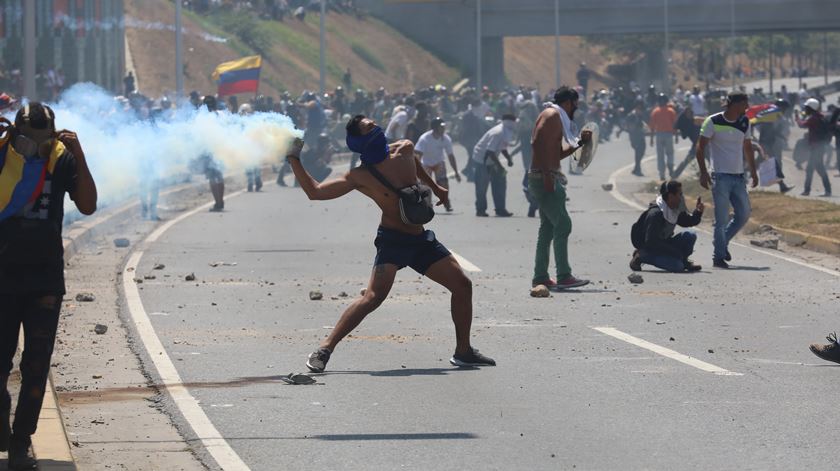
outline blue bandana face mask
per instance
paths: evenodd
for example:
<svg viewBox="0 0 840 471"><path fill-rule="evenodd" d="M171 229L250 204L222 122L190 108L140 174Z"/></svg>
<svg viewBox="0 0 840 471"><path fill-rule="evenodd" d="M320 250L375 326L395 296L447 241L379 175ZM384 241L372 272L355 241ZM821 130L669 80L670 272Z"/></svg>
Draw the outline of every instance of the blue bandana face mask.
<svg viewBox="0 0 840 471"><path fill-rule="evenodd" d="M360 154L362 163L366 165L373 165L383 161L387 158L389 153L387 140L381 127L376 126L369 133L363 136L356 136L348 135L346 141L348 148L352 151Z"/></svg>

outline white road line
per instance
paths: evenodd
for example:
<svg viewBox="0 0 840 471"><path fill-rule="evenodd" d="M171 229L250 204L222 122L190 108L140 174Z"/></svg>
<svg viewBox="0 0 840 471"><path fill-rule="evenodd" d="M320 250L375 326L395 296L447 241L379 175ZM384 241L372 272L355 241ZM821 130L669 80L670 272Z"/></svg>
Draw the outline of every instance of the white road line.
<svg viewBox="0 0 840 471"><path fill-rule="evenodd" d="M145 239L142 246L130 256L123 273L123 284L127 305L138 334L164 385L183 416L220 468L227 470L249 470L247 466L214 426L200 406L197 400L190 394L156 333L144 308L134 278L145 249L167 230L177 223L193 215L210 207L213 203L209 203L182 214L160 226ZM244 192L240 191L227 195L228 200Z"/></svg>
<svg viewBox="0 0 840 471"><path fill-rule="evenodd" d="M454 252L451 252L459 264L464 269L469 272L477 273L482 271L481 269L460 255Z"/></svg>
<svg viewBox="0 0 840 471"><path fill-rule="evenodd" d="M630 335L610 327L591 327L595 330L615 338L648 350L655 353L707 372L713 373L717 375L742 376L742 373L733 372L689 356Z"/></svg>
<svg viewBox="0 0 840 471"><path fill-rule="evenodd" d="M840 277L840 272L824 267L766 250L760 249L750 245L746 245L733 241L730 244L740 247L795 264L836 277ZM620 202L637 209L642 210L647 209L644 206L622 194L618 189L617 180L618 175L622 173L627 172L635 165L633 163L615 170L609 177L608 182L612 184L612 189L610 193L614 198ZM709 235L713 233L695 226L695 230ZM649 156L641 162L645 162L655 158L655 156Z"/></svg>

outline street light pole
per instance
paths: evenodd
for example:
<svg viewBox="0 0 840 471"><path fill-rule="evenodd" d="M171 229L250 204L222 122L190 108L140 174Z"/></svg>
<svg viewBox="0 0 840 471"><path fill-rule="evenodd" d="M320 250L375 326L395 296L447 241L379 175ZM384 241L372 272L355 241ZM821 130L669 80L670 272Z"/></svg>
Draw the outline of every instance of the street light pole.
<svg viewBox="0 0 840 471"><path fill-rule="evenodd" d="M734 55L735 39L735 13L734 0L730 0L730 55L732 56L733 62L731 73L732 78L731 82L733 91L735 88L736 80L735 73L736 65L735 67L736 60Z"/></svg>
<svg viewBox="0 0 840 471"><path fill-rule="evenodd" d="M176 92L178 99L183 98L184 94L183 54L182 16L182 0L175 0L175 54L176 58L175 62L176 72Z"/></svg>
<svg viewBox="0 0 840 471"><path fill-rule="evenodd" d="M36 48L35 25L35 1L24 1L23 21L24 37L23 90L23 95L31 101L36 100L35 71Z"/></svg>
<svg viewBox="0 0 840 471"><path fill-rule="evenodd" d="M555 0L554 5L555 34L555 88L559 88L561 85L561 70L560 61L561 57L560 50L560 28L559 5L559 0Z"/></svg>
<svg viewBox="0 0 840 471"><path fill-rule="evenodd" d="M476 41L477 45L476 49L477 53L476 60L476 87L480 95L482 87L482 0L476 0Z"/></svg>
<svg viewBox="0 0 840 471"><path fill-rule="evenodd" d="M829 75L828 70L828 33L824 31L823 35L823 39L824 71L824 75L825 85L828 85L829 81L828 76Z"/></svg>
<svg viewBox="0 0 840 471"><path fill-rule="evenodd" d="M670 91L670 42L669 19L669 7L668 0L664 0L664 49L663 53L664 67L664 74L663 89L666 93Z"/></svg>
<svg viewBox="0 0 840 471"><path fill-rule="evenodd" d="M319 83L320 95L323 96L326 88L326 50L325 27L326 4L326 0L320 0L320 34L319 32L320 40L320 60Z"/></svg>
<svg viewBox="0 0 840 471"><path fill-rule="evenodd" d="M774 92L774 48L773 35L771 32L769 35L769 91L772 96Z"/></svg>

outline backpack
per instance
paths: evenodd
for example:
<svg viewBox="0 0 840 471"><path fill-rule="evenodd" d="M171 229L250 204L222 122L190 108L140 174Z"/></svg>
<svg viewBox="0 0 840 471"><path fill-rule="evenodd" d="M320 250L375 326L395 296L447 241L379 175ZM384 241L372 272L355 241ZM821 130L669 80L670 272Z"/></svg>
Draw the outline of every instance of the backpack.
<svg viewBox="0 0 840 471"><path fill-rule="evenodd" d="M432 192L430 188L424 185L418 183L401 189L396 189L373 165L365 165L372 175L386 187L397 195L399 199L399 206L401 219L404 223L414 225L422 225L431 221L435 214L431 198Z"/></svg>
<svg viewBox="0 0 840 471"><path fill-rule="evenodd" d="M632 225L631 230L631 243L635 249L641 249L644 247L646 227L645 229L645 221L650 209L649 207L641 214L636 222Z"/></svg>
<svg viewBox="0 0 840 471"><path fill-rule="evenodd" d="M834 121L830 117L826 116L821 116L819 120L819 125L816 129L815 135L815 139L820 142L826 142L830 141L837 129L837 126Z"/></svg>

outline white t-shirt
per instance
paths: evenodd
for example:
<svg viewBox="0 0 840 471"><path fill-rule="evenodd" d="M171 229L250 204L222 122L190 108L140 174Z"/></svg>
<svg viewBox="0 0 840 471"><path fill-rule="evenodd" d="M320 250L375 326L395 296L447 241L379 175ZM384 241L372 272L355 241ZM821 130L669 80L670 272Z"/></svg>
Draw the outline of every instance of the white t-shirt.
<svg viewBox="0 0 840 471"><path fill-rule="evenodd" d="M749 120L745 115L733 122L727 121L724 117L724 113L720 112L706 118L701 128L701 136L705 137L710 139L708 148L713 172L731 174L744 174L743 152L744 141L749 140L750 128Z"/></svg>
<svg viewBox="0 0 840 471"><path fill-rule="evenodd" d="M689 102L693 112L694 116L701 117L706 116L705 103L705 99L702 93L689 95Z"/></svg>
<svg viewBox="0 0 840 471"><path fill-rule="evenodd" d="M445 133L439 139L434 136L431 130L421 135L415 147L415 151L422 153L421 162L424 166L429 167L435 166L445 161L446 157L454 153L451 138Z"/></svg>
<svg viewBox="0 0 840 471"><path fill-rule="evenodd" d="M513 139L513 128L505 126L503 122L493 127L485 133L475 146L473 154L473 160L480 164L490 165L492 161L485 162L484 158L487 151L491 151L495 154L499 154L503 150L507 149L508 145Z"/></svg>
<svg viewBox="0 0 840 471"><path fill-rule="evenodd" d="M385 132L386 139L390 141L396 140L404 138L409 122L409 116L406 110L400 110L392 116L391 120L390 120Z"/></svg>
<svg viewBox="0 0 840 471"><path fill-rule="evenodd" d="M478 105L470 105L470 110L478 119L484 120L486 116L490 113L491 109L489 105L483 101Z"/></svg>

